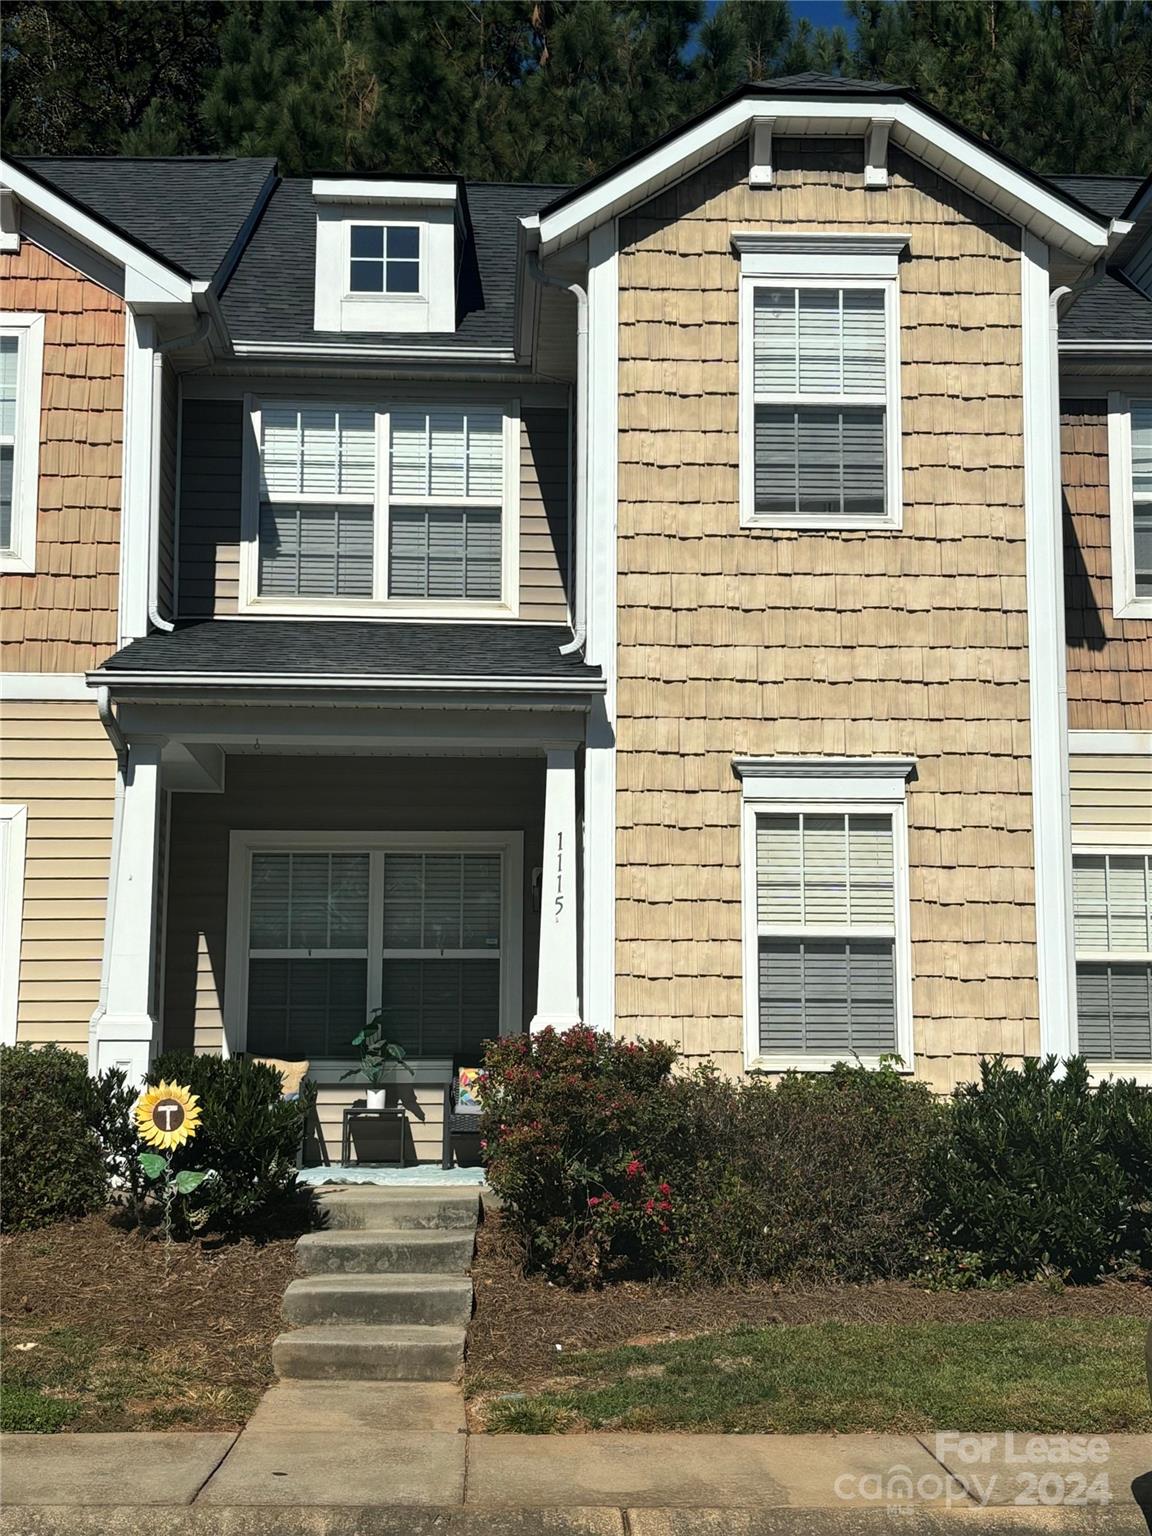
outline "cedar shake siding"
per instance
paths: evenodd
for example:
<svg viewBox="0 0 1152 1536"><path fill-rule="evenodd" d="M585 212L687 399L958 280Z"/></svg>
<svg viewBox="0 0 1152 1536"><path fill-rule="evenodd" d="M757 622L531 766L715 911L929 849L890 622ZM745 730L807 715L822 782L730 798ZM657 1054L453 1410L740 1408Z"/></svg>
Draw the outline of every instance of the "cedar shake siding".
<svg viewBox="0 0 1152 1536"><path fill-rule="evenodd" d="M732 769L733 755L912 756L918 767L908 792L915 1069L939 1090L974 1076L980 1052L1035 1053L1039 1046L1029 745L1019 230L894 148L888 189L864 189L860 142L777 140L773 188L747 188L748 146L733 149L620 222L617 1018L621 1032L676 1039L690 1059L710 1055L726 1070L743 1068L739 786ZM733 228L901 231L911 236L899 277L904 517L903 532L742 530L738 499L738 262L729 245Z"/></svg>
<svg viewBox="0 0 1152 1536"><path fill-rule="evenodd" d="M181 454L179 532L179 614L184 619L201 619L235 614L238 610L242 481L243 407L239 400L189 400L184 403ZM538 623L567 621L566 574L569 562L568 507L568 413L557 409L522 409L520 439L520 620Z"/></svg>
<svg viewBox="0 0 1152 1536"><path fill-rule="evenodd" d="M1064 528L1069 726L1071 730L1152 731L1152 619L1114 618L1112 611L1107 399L1102 397L1062 401L1062 469L1064 485Z"/></svg>
<svg viewBox="0 0 1152 1536"><path fill-rule="evenodd" d="M116 771L115 758L93 704L82 701L4 701L0 706L3 765L0 800L27 805L28 812L17 1033L19 1043L55 1043L86 1052L89 1021L98 1003Z"/></svg>
<svg viewBox="0 0 1152 1536"><path fill-rule="evenodd" d="M96 666L116 649L125 315L123 300L26 239L17 253L0 255L0 310L44 314L44 344L35 573L0 573L0 666L4 671L79 672Z"/></svg>

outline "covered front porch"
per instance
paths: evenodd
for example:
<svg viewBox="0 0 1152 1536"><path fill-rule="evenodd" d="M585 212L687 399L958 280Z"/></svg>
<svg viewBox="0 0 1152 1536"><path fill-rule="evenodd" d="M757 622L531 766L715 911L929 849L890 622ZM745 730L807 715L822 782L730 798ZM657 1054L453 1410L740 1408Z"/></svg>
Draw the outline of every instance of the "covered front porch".
<svg viewBox="0 0 1152 1536"><path fill-rule="evenodd" d="M484 1040L534 1027L567 1027L581 1018L582 777L587 700L544 691L529 699L442 700L336 695L287 699L249 688L240 697L221 699L218 688L195 698L140 683L116 691L104 709L122 756L101 1007L92 1024L91 1068L117 1065L140 1077L158 1051L198 1051L306 1063L319 1100L304 1163L339 1165L345 1108L365 1103L368 1086L351 1041L373 1016L406 1054L411 1073L397 1066L387 1073L387 1101L405 1108L402 1125L362 1119L350 1127L353 1159L410 1166L440 1163L446 1086L461 1067L481 1065ZM478 1148L461 1142L462 1162Z"/></svg>

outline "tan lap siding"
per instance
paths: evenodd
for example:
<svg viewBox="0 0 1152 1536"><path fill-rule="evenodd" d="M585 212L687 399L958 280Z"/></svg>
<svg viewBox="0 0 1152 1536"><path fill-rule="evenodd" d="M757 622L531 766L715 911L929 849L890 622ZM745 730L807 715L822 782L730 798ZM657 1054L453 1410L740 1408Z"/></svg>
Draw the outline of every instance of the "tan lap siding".
<svg viewBox="0 0 1152 1536"><path fill-rule="evenodd" d="M1062 401L1062 468L1064 484L1064 527L1069 727L1074 730L1152 730L1152 620L1113 617L1112 607L1107 400L1103 398Z"/></svg>
<svg viewBox="0 0 1152 1536"><path fill-rule="evenodd" d="M166 1048L218 1051L222 1045L227 930L229 840L232 830L386 831L488 830L524 832L524 957L523 994L526 1019L535 1006L538 915L534 911L530 885L531 873L541 862L544 774L542 759L294 758L247 756L228 759L225 792L214 795L173 794L169 837L167 928L163 1035Z"/></svg>
<svg viewBox="0 0 1152 1536"><path fill-rule="evenodd" d="M621 221L617 1014L621 1031L678 1039L691 1057L710 1054L731 1071L742 1067L739 791L732 755L909 755L919 763L909 802L916 1070L941 1089L972 1074L978 1052L1038 1050L1027 678L1018 231L895 150L888 190L864 190L860 145L782 140L773 149L780 170L773 190L747 189L747 148L734 150ZM901 270L904 532L805 534L738 527L738 264L729 247L732 227L898 230L912 236Z"/></svg>
<svg viewBox="0 0 1152 1536"><path fill-rule="evenodd" d="M242 482L243 408L238 400L189 400L184 403L181 455L179 590L181 616L192 618L232 615L238 611ZM522 413L520 441L520 618L534 622L565 622L568 613L564 580L568 565L568 415L561 409L525 409Z"/></svg>
<svg viewBox="0 0 1152 1536"><path fill-rule="evenodd" d="M42 313L45 318L35 574L0 573L0 665L4 670L77 672L96 666L117 647L118 558L125 319L122 300L25 239L17 253L0 255L0 310Z"/></svg>
<svg viewBox="0 0 1152 1536"><path fill-rule="evenodd" d="M36 1044L51 1041L86 1051L89 1021L98 1001L114 799L115 759L93 704L82 702L0 702L0 755L3 761L0 800L28 806L17 1040Z"/></svg>
<svg viewBox="0 0 1152 1536"><path fill-rule="evenodd" d="M1072 839L1076 847L1152 847L1152 755L1089 755L1073 754L1070 759Z"/></svg>

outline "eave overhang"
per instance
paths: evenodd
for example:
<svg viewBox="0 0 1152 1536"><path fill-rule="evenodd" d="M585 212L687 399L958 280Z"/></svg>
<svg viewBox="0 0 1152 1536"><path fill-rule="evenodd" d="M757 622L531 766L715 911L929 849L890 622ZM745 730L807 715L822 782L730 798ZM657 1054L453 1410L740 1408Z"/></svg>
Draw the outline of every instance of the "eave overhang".
<svg viewBox="0 0 1152 1536"><path fill-rule="evenodd" d="M1108 250L1111 224L903 94L773 94L770 87L747 88L606 174L554 201L524 227L538 238L541 257L548 256L585 237L589 231L650 198L747 137L757 123L772 123L774 135L864 137L874 122L888 122L890 141L1049 245L1081 263L1092 262Z"/></svg>

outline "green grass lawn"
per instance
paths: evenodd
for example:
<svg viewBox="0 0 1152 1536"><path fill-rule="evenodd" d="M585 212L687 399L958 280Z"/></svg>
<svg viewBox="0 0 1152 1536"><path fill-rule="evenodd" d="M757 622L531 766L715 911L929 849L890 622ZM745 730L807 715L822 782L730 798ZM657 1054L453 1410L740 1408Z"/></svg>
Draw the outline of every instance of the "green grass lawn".
<svg viewBox="0 0 1152 1536"><path fill-rule="evenodd" d="M925 1322L902 1324L822 1323L727 1331L687 1340L566 1355L567 1375L520 1399L492 1399L483 1408L488 1429L508 1432L556 1432L571 1428L753 1432L920 1432L941 1429L1059 1433L1152 1431L1152 1412L1144 1370L1145 1321L1134 1318L957 1323Z"/></svg>

